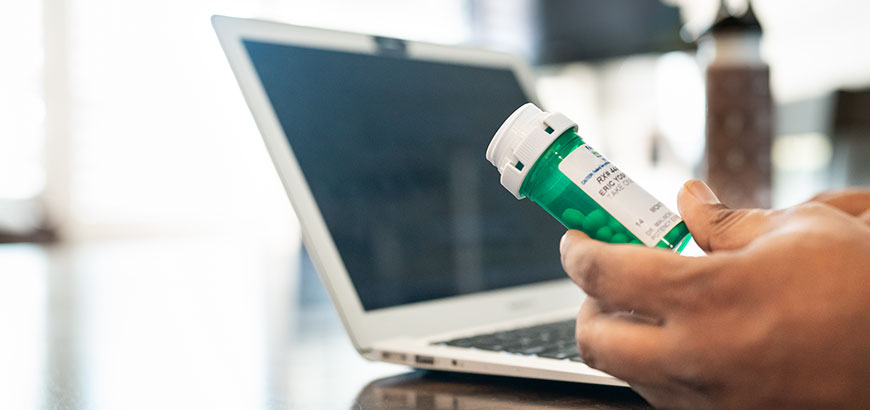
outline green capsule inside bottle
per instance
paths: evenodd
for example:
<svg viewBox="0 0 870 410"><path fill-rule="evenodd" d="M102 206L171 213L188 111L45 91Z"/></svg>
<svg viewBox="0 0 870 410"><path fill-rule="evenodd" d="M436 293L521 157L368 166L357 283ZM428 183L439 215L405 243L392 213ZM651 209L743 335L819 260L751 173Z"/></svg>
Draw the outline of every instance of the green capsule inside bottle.
<svg viewBox="0 0 870 410"><path fill-rule="evenodd" d="M561 113L547 113L530 103L516 110L500 127L486 151L486 157L500 172L502 185L518 199L528 198L537 203L567 228L581 230L593 239L614 244L638 244L682 251L691 236L682 219L636 183L631 178L585 142L577 133L577 125Z"/></svg>
<svg viewBox="0 0 870 410"><path fill-rule="evenodd" d="M551 144L531 167L520 188L519 193L537 203L567 228L580 230L589 236L600 241L618 244L644 244L625 224L632 221L619 221L609 213L560 170L559 164L570 154L585 144L581 137L573 130L568 130L563 133ZM688 241L690 234L684 222L680 221L666 232L654 246L682 251Z"/></svg>

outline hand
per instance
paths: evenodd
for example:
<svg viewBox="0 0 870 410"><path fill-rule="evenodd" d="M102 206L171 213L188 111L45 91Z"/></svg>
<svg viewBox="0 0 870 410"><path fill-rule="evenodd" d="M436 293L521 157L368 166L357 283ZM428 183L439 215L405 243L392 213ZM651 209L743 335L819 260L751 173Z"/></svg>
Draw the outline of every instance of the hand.
<svg viewBox="0 0 870 410"><path fill-rule="evenodd" d="M817 195L809 201L827 204L859 218L865 225L870 225L870 189L852 188L848 189L826 192Z"/></svg>
<svg viewBox="0 0 870 410"><path fill-rule="evenodd" d="M590 365L624 380L654 406L676 408L766 409L820 407L846 408L867 407L870 397L870 297L870 229L855 216L816 201L783 210L729 210L701 181L688 181L678 196L680 210L697 243L709 254L705 257L687 257L634 245L613 245L595 241L578 231L569 231L562 240L562 264L569 275L589 296L578 316L577 339L582 358Z"/></svg>

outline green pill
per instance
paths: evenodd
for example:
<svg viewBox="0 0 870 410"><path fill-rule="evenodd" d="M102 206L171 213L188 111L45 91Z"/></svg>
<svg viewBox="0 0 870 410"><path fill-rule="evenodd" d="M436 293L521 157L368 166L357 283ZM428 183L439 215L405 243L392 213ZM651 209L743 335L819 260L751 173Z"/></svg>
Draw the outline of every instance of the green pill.
<svg viewBox="0 0 870 410"><path fill-rule="evenodd" d="M618 232L623 231L625 230L621 223L620 223L614 218L610 218L607 224L608 227L614 231L612 232Z"/></svg>
<svg viewBox="0 0 870 410"><path fill-rule="evenodd" d="M587 215L583 222L582 228L584 232L588 234L592 234L597 232L598 230L606 225L608 217L607 213L601 209L595 209ZM612 236L612 229L611 231L610 231Z"/></svg>
<svg viewBox="0 0 870 410"><path fill-rule="evenodd" d="M682 251L688 243L688 238L692 236L684 222L678 225L663 238L662 242L667 246L677 249L678 253Z"/></svg>
<svg viewBox="0 0 870 410"><path fill-rule="evenodd" d="M606 226L604 226L597 230L595 234L595 238L601 241L610 242L614 234L612 229Z"/></svg>
<svg viewBox="0 0 870 410"><path fill-rule="evenodd" d="M561 216L561 222L571 229L579 229L582 227L585 217L583 213L575 209L569 208L564 211Z"/></svg>
<svg viewBox="0 0 870 410"><path fill-rule="evenodd" d="M643 243L639 240L635 238L629 241L629 243L634 244L641 244Z"/></svg>
<svg viewBox="0 0 870 410"><path fill-rule="evenodd" d="M675 229L670 232L665 236L665 240L673 246L676 242L684 237L688 231L683 225L680 229Z"/></svg>
<svg viewBox="0 0 870 410"><path fill-rule="evenodd" d="M617 233L615 234L614 234L610 241L612 243L624 244L629 242L629 240L628 236L622 233Z"/></svg>

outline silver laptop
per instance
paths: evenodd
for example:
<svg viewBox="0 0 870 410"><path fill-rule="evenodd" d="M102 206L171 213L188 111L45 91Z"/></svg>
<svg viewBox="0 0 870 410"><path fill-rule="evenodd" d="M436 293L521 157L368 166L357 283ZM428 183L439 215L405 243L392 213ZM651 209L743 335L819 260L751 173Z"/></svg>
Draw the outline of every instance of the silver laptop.
<svg viewBox="0 0 870 410"><path fill-rule="evenodd" d="M299 219L306 246L357 350L366 358L423 368L624 386L623 382L586 366L579 357L574 340L574 319L585 295L564 276L557 246L565 228L530 201L517 201L500 186L498 174L484 158L486 147L502 121L517 107L534 99L530 71L522 60L511 55L475 49L430 44L215 15L213 25Z"/></svg>

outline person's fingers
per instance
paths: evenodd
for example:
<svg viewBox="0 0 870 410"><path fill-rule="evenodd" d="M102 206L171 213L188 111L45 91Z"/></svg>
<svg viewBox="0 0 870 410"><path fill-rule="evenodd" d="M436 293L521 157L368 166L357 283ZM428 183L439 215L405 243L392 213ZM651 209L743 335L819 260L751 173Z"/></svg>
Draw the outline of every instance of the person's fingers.
<svg viewBox="0 0 870 410"><path fill-rule="evenodd" d="M814 202L823 203L841 210L851 215L858 216L870 210L870 190L866 189L852 188L848 189L825 192L817 195L807 202Z"/></svg>
<svg viewBox="0 0 870 410"><path fill-rule="evenodd" d="M627 320L624 312L608 313L603 310L600 301L592 297L587 297L578 315L576 337L581 357L588 366L601 370L627 382L635 390L657 408L695 408L691 405L704 402L703 392L706 388L693 379L685 379L679 370L684 356L679 353L680 344L668 341L673 340L667 333L670 328Z"/></svg>
<svg viewBox="0 0 870 410"><path fill-rule="evenodd" d="M769 218L763 210L733 210L722 204L706 184L698 180L688 180L678 194L678 207L683 218L696 243L706 252L738 249L745 246L758 236L770 229L767 223Z"/></svg>
<svg viewBox="0 0 870 410"><path fill-rule="evenodd" d="M646 316L654 318L664 318L675 305L683 305L690 296L689 292L697 292L696 288L687 289L685 285L690 282L696 273L700 273L709 263L710 258L694 258L680 256L663 250L634 245L613 245L593 240L581 232L574 230L569 230L561 241L562 265L569 277L589 295L599 299L608 310L635 310Z"/></svg>
<svg viewBox="0 0 870 410"><path fill-rule="evenodd" d="M663 358L669 349L665 347L661 327L628 321L611 314L603 313L599 301L589 296L584 303L578 315L576 334L578 349L584 362L589 366L608 373L629 383L660 386L666 385L671 381L663 370L665 364Z"/></svg>
<svg viewBox="0 0 870 410"><path fill-rule="evenodd" d="M857 217L865 224L865 225L870 226L870 209L869 209L864 212Z"/></svg>

